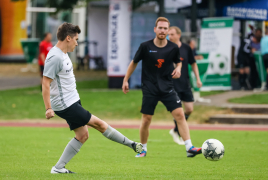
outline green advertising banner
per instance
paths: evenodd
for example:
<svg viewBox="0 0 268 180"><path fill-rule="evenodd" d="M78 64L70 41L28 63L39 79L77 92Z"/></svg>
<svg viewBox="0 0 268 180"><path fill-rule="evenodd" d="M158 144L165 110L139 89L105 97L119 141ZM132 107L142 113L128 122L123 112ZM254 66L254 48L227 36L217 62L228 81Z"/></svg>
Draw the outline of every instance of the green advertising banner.
<svg viewBox="0 0 268 180"><path fill-rule="evenodd" d="M205 63L197 60L197 63L200 68L202 67L201 71L205 71L201 78L203 83L203 88L202 86L201 91L219 90L231 90L231 51L233 31L233 18L204 18L202 24L200 39L200 50L204 55L204 57L207 57L208 62Z"/></svg>

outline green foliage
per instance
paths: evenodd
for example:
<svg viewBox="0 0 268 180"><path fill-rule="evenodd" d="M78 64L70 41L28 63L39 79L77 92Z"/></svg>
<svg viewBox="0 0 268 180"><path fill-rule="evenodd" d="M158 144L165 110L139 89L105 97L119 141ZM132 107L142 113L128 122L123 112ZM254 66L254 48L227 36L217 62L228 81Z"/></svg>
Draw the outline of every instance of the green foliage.
<svg viewBox="0 0 268 180"><path fill-rule="evenodd" d="M219 94L226 92L227 91L201 91L200 94L200 96L204 97L202 96L207 96Z"/></svg>
<svg viewBox="0 0 268 180"><path fill-rule="evenodd" d="M50 179L64 180L73 179L196 179L200 180L215 179L268 179L268 160L267 151L268 145L267 140L268 132L228 131L191 131L192 142L197 146L201 146L206 139L213 138L219 139L225 147L225 154L222 160L217 162L207 161L202 154L190 159L186 157L185 147L174 143L172 138L168 133L169 130L150 130L150 135L148 143L148 153L146 158L135 158L135 154L133 150L127 147L106 139L102 134L91 128L89 130L89 139L82 147L79 153L65 167L77 173L75 174L50 174L50 170L56 163L60 157L66 145L75 134L67 128L24 128L0 127L0 145L1 149L0 154L1 160L0 169L1 167L0 180L17 179L23 180ZM121 133L125 135L130 139L137 141L139 140L139 129L118 129Z"/></svg>

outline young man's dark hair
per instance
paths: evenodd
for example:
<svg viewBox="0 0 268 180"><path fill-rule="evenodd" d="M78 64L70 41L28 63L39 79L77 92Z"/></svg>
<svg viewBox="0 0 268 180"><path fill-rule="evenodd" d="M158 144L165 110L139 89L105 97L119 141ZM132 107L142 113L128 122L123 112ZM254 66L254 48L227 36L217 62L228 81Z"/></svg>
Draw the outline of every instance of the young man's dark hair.
<svg viewBox="0 0 268 180"><path fill-rule="evenodd" d="M60 41L64 41L67 36L73 37L77 34L76 33L80 34L81 30L80 30L79 26L76 25L76 26L70 23L64 23L58 28L57 35L57 39Z"/></svg>

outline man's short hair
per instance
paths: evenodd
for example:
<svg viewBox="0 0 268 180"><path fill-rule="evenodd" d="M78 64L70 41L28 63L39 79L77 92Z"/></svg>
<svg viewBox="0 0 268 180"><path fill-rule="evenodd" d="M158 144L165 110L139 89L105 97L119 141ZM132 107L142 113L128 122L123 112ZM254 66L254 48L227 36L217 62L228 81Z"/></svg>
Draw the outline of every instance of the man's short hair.
<svg viewBox="0 0 268 180"><path fill-rule="evenodd" d="M254 31L257 32L255 31L260 31L262 34L262 29L260 28L258 28Z"/></svg>
<svg viewBox="0 0 268 180"><path fill-rule="evenodd" d="M67 22L63 23L63 24L59 26L57 33L57 39L60 41L64 41L67 36L69 36L73 38L76 34L76 33L80 34L81 30L80 30L79 26L76 25L76 26L70 23L66 23Z"/></svg>
<svg viewBox="0 0 268 180"><path fill-rule="evenodd" d="M181 34L181 29L179 27L175 26L172 26L168 29L175 29L175 30L177 34Z"/></svg>
<svg viewBox="0 0 268 180"><path fill-rule="evenodd" d="M195 39L192 38L187 40L187 44L190 45L192 41L193 42L196 42Z"/></svg>
<svg viewBox="0 0 268 180"><path fill-rule="evenodd" d="M157 18L157 19L155 23L155 27L157 27L158 22L161 21L168 22L168 26L170 26L170 23L168 19L164 17L161 17Z"/></svg>

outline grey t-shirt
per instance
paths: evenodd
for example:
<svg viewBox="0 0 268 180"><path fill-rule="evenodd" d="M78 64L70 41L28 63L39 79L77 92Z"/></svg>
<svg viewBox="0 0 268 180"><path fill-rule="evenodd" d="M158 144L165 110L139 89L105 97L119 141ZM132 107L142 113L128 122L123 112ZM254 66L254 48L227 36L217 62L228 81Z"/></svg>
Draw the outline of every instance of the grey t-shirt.
<svg viewBox="0 0 268 180"><path fill-rule="evenodd" d="M49 52L46 58L44 68L43 76L45 76L54 80L51 82L50 89L50 98L52 109L55 111L60 111L65 109L72 105L73 103L77 102L80 98L76 88L76 80L73 71L73 66L71 61L67 53L66 54L61 51L58 47L54 46Z"/></svg>

